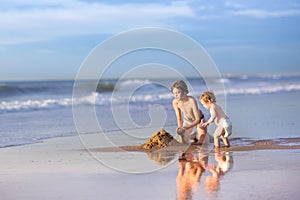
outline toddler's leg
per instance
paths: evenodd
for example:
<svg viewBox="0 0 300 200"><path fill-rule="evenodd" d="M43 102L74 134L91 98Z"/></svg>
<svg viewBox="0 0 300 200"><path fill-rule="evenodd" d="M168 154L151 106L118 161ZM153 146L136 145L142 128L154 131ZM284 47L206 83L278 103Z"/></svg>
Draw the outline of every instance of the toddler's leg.
<svg viewBox="0 0 300 200"><path fill-rule="evenodd" d="M224 137L222 134L221 137L225 146L228 147L230 147L230 143L229 142L228 137Z"/></svg>
<svg viewBox="0 0 300 200"><path fill-rule="evenodd" d="M218 126L215 131L214 134L214 146L216 147L220 147L220 143L219 138L224 132L224 129L222 127Z"/></svg>

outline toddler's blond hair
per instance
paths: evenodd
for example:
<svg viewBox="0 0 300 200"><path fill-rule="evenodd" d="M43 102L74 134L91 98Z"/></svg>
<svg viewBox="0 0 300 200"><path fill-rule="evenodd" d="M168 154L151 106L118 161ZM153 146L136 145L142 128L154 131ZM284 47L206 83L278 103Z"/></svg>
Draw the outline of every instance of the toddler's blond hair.
<svg viewBox="0 0 300 200"><path fill-rule="evenodd" d="M216 98L213 92L211 91L205 91L205 93L204 91L200 97L200 100L204 101L205 103L209 102L214 103L216 102Z"/></svg>

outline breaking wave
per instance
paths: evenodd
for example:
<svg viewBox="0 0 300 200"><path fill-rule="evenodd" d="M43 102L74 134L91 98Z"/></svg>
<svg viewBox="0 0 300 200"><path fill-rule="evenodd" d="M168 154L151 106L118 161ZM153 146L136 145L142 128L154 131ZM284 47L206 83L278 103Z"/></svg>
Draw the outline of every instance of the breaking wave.
<svg viewBox="0 0 300 200"><path fill-rule="evenodd" d="M0 113L28 111L46 109L54 109L66 107L70 107L74 104L79 105L85 105L106 106L115 103L119 104L136 103L141 104L170 102L173 98L173 96L169 89L149 80L134 79L132 80L124 80L117 82L116 80L99 83L96 91L79 98L72 98L73 81L51 82L26 82L0 83ZM224 85L225 90L221 91L213 91L217 94L235 95L257 95L277 93L294 92L300 91L300 76L269 76L263 77L257 76L255 77L242 76L238 77L227 77L220 80ZM203 91L207 89L203 82L197 80L192 78L191 84L194 89L192 95L198 98ZM174 80L170 80L166 85L171 85ZM127 94L126 91L130 91L134 89L133 93Z"/></svg>

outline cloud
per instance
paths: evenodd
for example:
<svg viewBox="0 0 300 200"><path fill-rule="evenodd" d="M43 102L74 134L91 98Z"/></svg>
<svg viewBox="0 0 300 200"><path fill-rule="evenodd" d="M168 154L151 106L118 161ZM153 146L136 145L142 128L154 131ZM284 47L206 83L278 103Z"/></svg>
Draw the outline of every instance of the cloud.
<svg viewBox="0 0 300 200"><path fill-rule="evenodd" d="M49 40L56 38L63 37L97 34L115 34L122 31L139 27L149 26L170 28L174 28L185 31L193 31L209 27L216 24L223 19L239 16L258 18L267 18L297 16L300 15L300 10L292 5L292 7L279 5L275 5L276 10L269 8L252 9L257 3L251 3L243 4L228 0L221 4L220 3L195 0L158 2L154 3L149 2L137 3L115 3L103 2L92 1L88 2L80 0L44 0L40 1L32 0L1 0L0 17L0 44L5 45L25 43L31 43L36 41ZM211 23L212 21L217 23Z"/></svg>
<svg viewBox="0 0 300 200"><path fill-rule="evenodd" d="M245 5L239 3L233 2L235 3L228 1L225 2L225 7L238 9L242 9L246 7Z"/></svg>
<svg viewBox="0 0 300 200"><path fill-rule="evenodd" d="M0 32L0 44L12 44L36 41L63 36L86 34L113 33L137 27L146 26L165 26L173 20L177 18L190 18L195 16L193 9L187 4L183 2L167 3L147 3L115 4L93 3L88 3L72 0L56 1L43 1L43 3L37 3L40 1L26 0L22 0L15 5L13 1L5 5L6 10L0 11L0 26L3 31Z"/></svg>
<svg viewBox="0 0 300 200"><path fill-rule="evenodd" d="M231 11L232 14L236 15L253 17L258 18L268 18L281 17L285 17L296 16L300 15L300 10L296 9L279 10L275 11L269 11L261 9L244 9L246 10Z"/></svg>

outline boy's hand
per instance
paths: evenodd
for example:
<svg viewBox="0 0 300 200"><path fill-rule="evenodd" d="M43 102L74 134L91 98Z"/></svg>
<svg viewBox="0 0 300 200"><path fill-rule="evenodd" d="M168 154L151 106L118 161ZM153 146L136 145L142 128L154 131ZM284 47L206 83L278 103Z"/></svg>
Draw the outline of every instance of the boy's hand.
<svg viewBox="0 0 300 200"><path fill-rule="evenodd" d="M176 131L178 135L179 133L180 135L184 133L185 131L186 130L182 127L177 127Z"/></svg>

